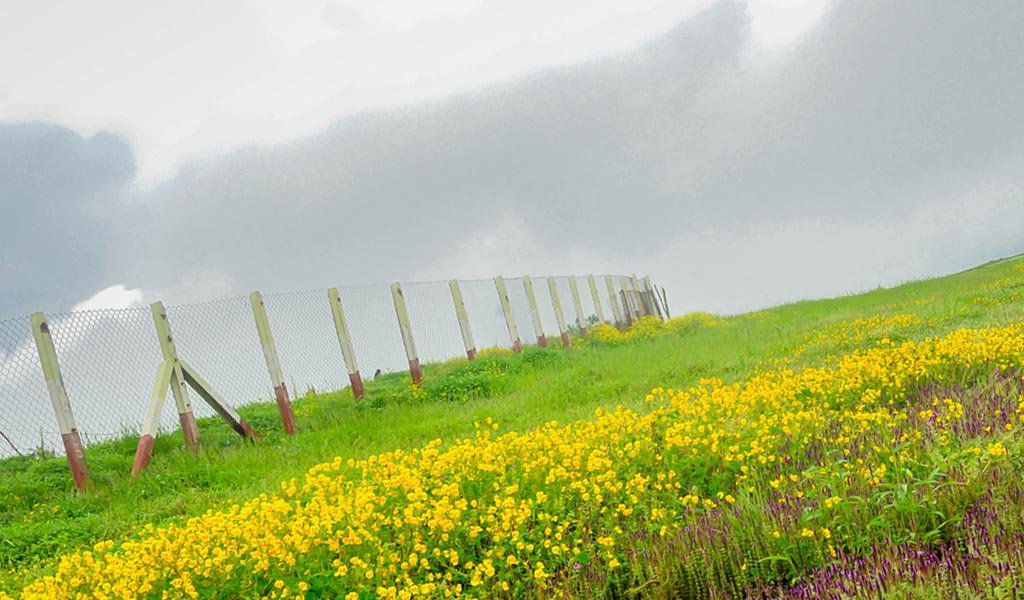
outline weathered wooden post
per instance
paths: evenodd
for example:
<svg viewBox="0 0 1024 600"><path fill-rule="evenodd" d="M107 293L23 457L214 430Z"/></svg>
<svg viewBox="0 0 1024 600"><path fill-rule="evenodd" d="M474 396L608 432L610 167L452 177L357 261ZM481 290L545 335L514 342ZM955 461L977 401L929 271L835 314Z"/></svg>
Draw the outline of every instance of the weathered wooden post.
<svg viewBox="0 0 1024 600"><path fill-rule="evenodd" d="M519 331L512 312L506 284L502 276L497 276L494 280L502 309L512 344L512 347L515 352L521 352L522 346Z"/></svg>
<svg viewBox="0 0 1024 600"><path fill-rule="evenodd" d="M190 385L211 407L223 419L240 435L254 441L260 439L256 433L213 389L193 368L183 361L179 360L169 325L165 308L160 301L150 305L163 358L159 368L138 444L132 468L132 477L137 476L148 464L152 456L153 448L167 391L169 387L175 399L186 444L193 452L198 452L198 430L185 385Z"/></svg>
<svg viewBox="0 0 1024 600"><path fill-rule="evenodd" d="M589 335L587 323L578 288L578 284L575 275L569 275L569 281L570 291L577 320L579 324L582 336L586 337Z"/></svg>
<svg viewBox="0 0 1024 600"><path fill-rule="evenodd" d="M30 323L45 380L60 432L68 463L76 489L80 492L86 491L90 483L90 479L82 442L75 421L60 369L55 349L47 320L42 312L35 312L30 317Z"/></svg>
<svg viewBox="0 0 1024 600"><path fill-rule="evenodd" d="M622 301L625 313L625 321L627 326L631 326L633 322L638 316L630 292L630 282L628 277L624 276L620 276L620 282Z"/></svg>
<svg viewBox="0 0 1024 600"><path fill-rule="evenodd" d="M665 314L667 319L671 319L669 308L667 301L667 295L666 291L663 286L661 289L661 296L663 304L665 310Z"/></svg>
<svg viewBox="0 0 1024 600"><path fill-rule="evenodd" d="M643 316L649 316L653 315L653 311L649 305L646 295L644 294L639 282L636 274L634 273L631 277L631 284L636 297L639 301L640 306L639 307L643 312Z"/></svg>
<svg viewBox="0 0 1024 600"><path fill-rule="evenodd" d="M596 282L594 276L591 274L587 276L588 284L591 294L597 317L600 323L607 323L600 299Z"/></svg>
<svg viewBox="0 0 1024 600"><path fill-rule="evenodd" d="M183 435L188 448L194 452L198 452L199 442L199 434L192 408L185 385L184 378L171 332L165 308L162 302L151 303L151 311L164 360L171 361L171 375L169 385L177 407Z"/></svg>
<svg viewBox="0 0 1024 600"><path fill-rule="evenodd" d="M562 343L564 349L570 349L572 345L567 329L563 312L558 294L556 282L554 277L549 276L547 280L553 308L561 337Z"/></svg>
<svg viewBox="0 0 1024 600"><path fill-rule="evenodd" d="M476 353L476 349L466 309L459 284L457 279L451 279L449 284L458 321L468 360L474 360Z"/></svg>
<svg viewBox="0 0 1024 600"><path fill-rule="evenodd" d="M547 347L547 342L542 323L533 288L532 281L529 276L523 276L523 282L524 290L526 294L530 308L533 325L539 347Z"/></svg>
<svg viewBox="0 0 1024 600"><path fill-rule="evenodd" d="M412 377L413 383L417 385L422 382L422 373L415 344L412 333L405 300L399 282L395 282L391 284L391 291L399 325L409 363L410 372Z"/></svg>
<svg viewBox="0 0 1024 600"><path fill-rule="evenodd" d="M604 279L606 285L609 301L611 306L616 327L621 330L625 328L625 320L622 306L619 300L619 294L615 292L613 280L611 275L605 275Z"/></svg>
<svg viewBox="0 0 1024 600"><path fill-rule="evenodd" d="M650 276L645 276L642 281L643 286L645 290L645 294L651 306L653 306L656 315L663 320L665 319L659 299L651 280Z"/></svg>
<svg viewBox="0 0 1024 600"><path fill-rule="evenodd" d="M260 342L268 371L271 380L284 430L289 435L295 435L294 417L287 388L269 323L264 302L261 293L255 290L249 296Z"/></svg>
<svg viewBox="0 0 1024 600"><path fill-rule="evenodd" d="M337 288L330 288L328 292L328 297L331 308L333 320L346 367L348 372L353 396L357 400L364 397L364 389L357 363L355 354L344 313L340 295Z"/></svg>

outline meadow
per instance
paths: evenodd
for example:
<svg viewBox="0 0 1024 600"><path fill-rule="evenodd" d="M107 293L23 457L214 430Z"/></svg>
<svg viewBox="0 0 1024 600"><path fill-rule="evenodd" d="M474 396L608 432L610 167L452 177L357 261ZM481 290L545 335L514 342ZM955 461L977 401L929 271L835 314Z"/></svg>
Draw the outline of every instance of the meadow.
<svg viewBox="0 0 1024 600"><path fill-rule="evenodd" d="M367 382L367 399L357 404L347 392L307 396L294 402L299 436L270 433L258 445L244 443L218 422L201 422L203 451L193 457L174 434L159 437L152 466L136 481L128 477L136 440L129 438L88 449L95 487L86 495L74 494L62 458L21 456L0 464L0 598L62 598L201 597L205 598L622 597L663 598L793 597L996 598L1021 596L1024 573L1021 473L1024 406L1024 260L1009 259L952 276L834 299L802 302L728 318L694 313L665 322L646 319L624 333L602 325L570 350L529 348L518 354L494 348L476 359L426 366L424 385L415 387L403 373ZM276 408L254 404L239 411L259 431L276 432Z"/></svg>

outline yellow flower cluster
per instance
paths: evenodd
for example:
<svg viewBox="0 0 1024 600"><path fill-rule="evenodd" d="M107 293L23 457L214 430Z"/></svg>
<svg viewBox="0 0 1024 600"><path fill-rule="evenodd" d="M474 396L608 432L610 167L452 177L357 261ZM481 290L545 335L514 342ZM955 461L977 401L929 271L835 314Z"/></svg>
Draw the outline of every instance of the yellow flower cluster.
<svg viewBox="0 0 1024 600"><path fill-rule="evenodd" d="M842 510L836 490L813 484L803 472L786 472L793 459L810 453L850 460L854 468L843 478L867 486L882 484L905 465L916 446L867 447L851 456L851 445L878 431L913 443L933 421L916 421L899 405L908 392L924 382L962 381L966 374L1021 366L1024 356L1024 329L1015 327L955 331L945 337L918 343L887 343L843 356L828 367L764 372L740 384L710 379L688 390L654 389L644 412L618 408L566 426L552 422L526 433L495 433L495 422L480 423L475 437L444 447L439 439L413 451L400 450L356 461L339 458L308 470L304 478L284 481L278 491L168 527L148 527L128 541L100 541L93 549L61 557L53 573L31 583L19 595L31 599L73 598L196 597L210 589L222 596L281 598L319 597L400 598L538 594L572 577L587 564L609 571L630 567L630 536L639 530L660 537L711 511L738 511L753 498L813 502L824 509ZM829 528L798 522L781 534L778 523L766 525L765 535L803 540L834 556ZM1002 444L991 444L986 453L993 458L1007 453ZM955 415L955 406L940 412Z"/></svg>
<svg viewBox="0 0 1024 600"><path fill-rule="evenodd" d="M590 330L590 338L580 341L583 343L595 343L613 345L649 339L668 334L682 335L703 328L719 324L723 322L722 318L703 312L695 312L665 320L650 316L640 317L629 327L623 330L603 323L595 326Z"/></svg>

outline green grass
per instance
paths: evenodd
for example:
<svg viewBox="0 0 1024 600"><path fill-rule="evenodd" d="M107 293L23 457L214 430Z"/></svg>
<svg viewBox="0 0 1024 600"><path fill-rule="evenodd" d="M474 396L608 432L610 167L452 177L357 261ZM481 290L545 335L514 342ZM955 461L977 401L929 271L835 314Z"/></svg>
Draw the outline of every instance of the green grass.
<svg viewBox="0 0 1024 600"><path fill-rule="evenodd" d="M519 355L486 354L471 364L462 359L425 367L426 380L422 388L413 387L406 374L391 374L366 383L367 400L356 404L348 391L298 398L294 404L299 435L283 436L274 404L246 406L239 411L265 438L256 445L243 442L222 422L207 419L200 423L202 450L197 457L185 450L179 433L159 436L150 468L135 481L129 475L137 438L128 438L86 449L95 488L85 496L74 493L64 459L57 457L18 457L0 461L0 579L2 590L45 568L54 557L102 539L123 537L145 524L164 524L202 513L214 507L278 489L278 484L336 456L359 458L399 448L413 448L438 438L447 442L474 434L474 423L492 417L505 430L526 430L548 421L568 422L589 417L597 408L642 407L646 393L655 386L686 387L707 376L736 381L780 361L790 365L817 364L864 341L818 340L816 332L843 330L852 320L874 316L918 315L911 324L874 326L866 335L916 340L960 327L1011 323L1024 317L1024 259L1013 258L951 276L834 299L801 302L723 319L718 324L676 335L615 346L585 343L571 350L529 348Z"/></svg>

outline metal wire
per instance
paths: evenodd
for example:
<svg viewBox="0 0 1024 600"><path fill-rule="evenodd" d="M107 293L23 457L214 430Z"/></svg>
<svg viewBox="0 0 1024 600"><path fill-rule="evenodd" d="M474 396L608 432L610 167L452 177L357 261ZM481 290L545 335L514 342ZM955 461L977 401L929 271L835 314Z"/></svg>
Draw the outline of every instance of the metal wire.
<svg viewBox="0 0 1024 600"><path fill-rule="evenodd" d="M84 443L90 444L137 433L147 409L156 373L162 357L149 308L134 308L82 311L48 315L48 321L73 412ZM236 407L273 398L273 390L248 298L240 297L166 308L179 358L193 366L227 403ZM264 295L264 302L285 380L293 396L344 389L350 383L334 327L326 289ZM60 454L64 450L27 317L0 321L0 458L42 450ZM338 288L360 372L369 380L378 372L405 371L409 366L388 285L357 285ZM466 355L448 282L417 282L402 285L413 334L421 363L439 362ZM494 346L511 347L511 340L493 279L459 281L477 350ZM507 278L511 312L523 344L536 344L536 336L522 278ZM533 285L545 335L556 344L559 336L546 277L535 277ZM567 277L555 278L567 325L578 321ZM596 313L586 277L577 280L586 319ZM168 432L179 427L172 400L166 400L160 428ZM614 318L603 276L596 278L606 318ZM196 394L191 396L197 418L215 414ZM621 290L619 277L614 278L616 294Z"/></svg>

